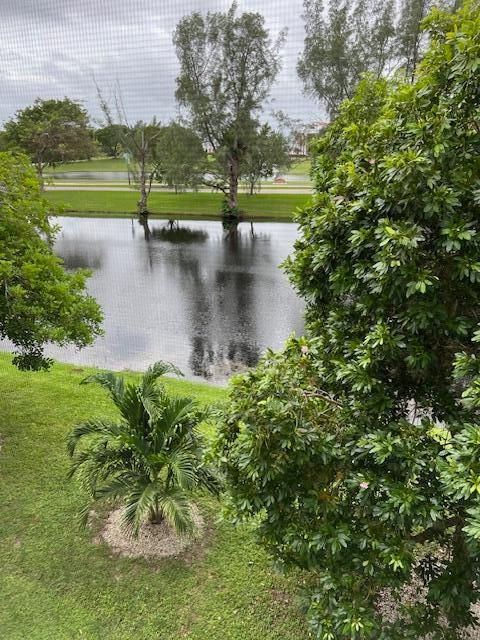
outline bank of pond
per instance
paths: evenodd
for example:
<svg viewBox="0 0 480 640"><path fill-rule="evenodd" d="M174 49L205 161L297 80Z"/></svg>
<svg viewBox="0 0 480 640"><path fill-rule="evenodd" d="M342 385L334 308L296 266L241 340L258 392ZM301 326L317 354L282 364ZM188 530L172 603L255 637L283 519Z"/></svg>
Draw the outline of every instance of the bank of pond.
<svg viewBox="0 0 480 640"><path fill-rule="evenodd" d="M201 543L192 551L176 558L164 559L129 558L117 553L97 536L104 515L101 511L88 529L78 527L77 514L85 498L77 482L66 480L69 459L66 450L66 438L73 425L92 416L112 417L113 410L106 393L95 385L80 385L91 369L56 363L49 372L20 372L10 364L11 355L3 353L0 357L0 461L2 489L0 508L0 556L3 562L0 577L0 636L9 640L34 640L83 638L87 640L130 638L138 640L176 639L203 640L244 640L261 638L265 640L297 640L308 636L295 595L299 584L298 576L282 577L274 572L269 559L256 544L250 531L218 520L219 502L213 498L199 498L197 503L206 523L206 533ZM212 386L177 380L166 380L169 392L189 395L209 404L225 399L225 391Z"/></svg>

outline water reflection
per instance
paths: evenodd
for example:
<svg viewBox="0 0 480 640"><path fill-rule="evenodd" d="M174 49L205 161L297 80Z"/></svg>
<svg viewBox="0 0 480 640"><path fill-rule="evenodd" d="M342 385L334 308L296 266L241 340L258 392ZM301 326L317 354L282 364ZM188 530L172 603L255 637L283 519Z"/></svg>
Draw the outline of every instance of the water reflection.
<svg viewBox="0 0 480 640"><path fill-rule="evenodd" d="M137 220L122 219L62 218L56 250L70 268L87 266L94 271L88 288L103 306L105 335L92 346L78 352L73 349L49 348L50 355L63 360L117 369L127 368L139 370L158 359L170 360L179 366L188 377L223 382L232 374L256 363L263 350L268 346L279 347L292 330L301 333L303 306L278 266L291 250L296 234L295 225L280 223L255 223L253 233L249 224L240 224L235 233L225 233L219 221L190 221L170 226L167 221L150 220L148 225L139 225Z"/></svg>

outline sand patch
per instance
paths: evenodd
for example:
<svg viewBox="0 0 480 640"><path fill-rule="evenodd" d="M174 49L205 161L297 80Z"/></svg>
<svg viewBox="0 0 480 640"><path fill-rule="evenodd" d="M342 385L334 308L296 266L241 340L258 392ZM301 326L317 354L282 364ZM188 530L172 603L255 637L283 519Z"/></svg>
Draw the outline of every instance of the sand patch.
<svg viewBox="0 0 480 640"><path fill-rule="evenodd" d="M130 557L160 558L175 557L181 555L202 538L205 531L205 523L197 507L192 508L196 532L191 536L179 535L165 522L158 524L144 523L141 527L137 538L130 536L122 526L122 516L123 508L116 509L109 514L104 527L100 534L102 539L111 547L114 552Z"/></svg>

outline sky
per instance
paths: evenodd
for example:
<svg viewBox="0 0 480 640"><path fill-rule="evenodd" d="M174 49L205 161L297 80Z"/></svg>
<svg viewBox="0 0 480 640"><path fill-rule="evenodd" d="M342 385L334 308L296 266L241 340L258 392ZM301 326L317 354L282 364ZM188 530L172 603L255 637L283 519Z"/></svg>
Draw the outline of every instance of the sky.
<svg viewBox="0 0 480 640"><path fill-rule="evenodd" d="M94 124L101 125L101 114L96 96L95 81L108 98L119 85L126 112L130 121L141 119L148 120L154 115L164 123L179 115L174 95L178 64L172 41L172 35L176 25L183 16L194 11L225 10L231 5L230 0L0 0L0 124L12 117L15 111L29 105L37 98L62 98L66 96L81 101L91 114ZM291 117L310 122L325 118L320 105L303 95L302 86L296 74L296 63L303 48L304 30L302 15L302 0L239 0L239 11L258 11L265 16L267 26L274 39L283 28L288 28L287 40L282 51L282 69L272 90L271 101L266 105L264 118L270 120L272 111L282 110Z"/></svg>

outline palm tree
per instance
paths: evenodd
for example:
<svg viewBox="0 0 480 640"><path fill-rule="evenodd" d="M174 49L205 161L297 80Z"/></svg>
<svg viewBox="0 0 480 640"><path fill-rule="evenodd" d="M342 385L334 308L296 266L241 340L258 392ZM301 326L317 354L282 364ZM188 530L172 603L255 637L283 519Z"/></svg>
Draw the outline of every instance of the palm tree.
<svg viewBox="0 0 480 640"><path fill-rule="evenodd" d="M198 425L206 417L206 410L189 397L170 396L158 379L166 373L183 374L171 364L158 361L144 373L139 383L125 383L123 378L110 372L97 374L84 379L84 383L98 383L107 390L120 414L118 420L92 419L75 426L68 439L68 451L73 460L68 477L78 476L90 499L80 514L85 525L92 502L100 500L121 499L124 505L123 524L133 535L137 535L141 524L148 520L153 523L165 521L179 533L190 534L194 529L191 498L193 489L203 489L216 494L219 489L218 479L204 462L205 442L198 430Z"/></svg>

